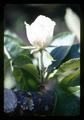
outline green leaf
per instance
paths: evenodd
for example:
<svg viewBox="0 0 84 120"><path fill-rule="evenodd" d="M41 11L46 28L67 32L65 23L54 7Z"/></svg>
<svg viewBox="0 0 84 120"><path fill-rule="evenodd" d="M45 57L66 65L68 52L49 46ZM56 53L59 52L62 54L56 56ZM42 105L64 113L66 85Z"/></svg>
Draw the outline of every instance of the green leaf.
<svg viewBox="0 0 84 120"><path fill-rule="evenodd" d="M23 74L21 70L22 69L16 68L14 68L13 73L13 74L15 78L17 83L19 83L21 80L23 76Z"/></svg>
<svg viewBox="0 0 84 120"><path fill-rule="evenodd" d="M32 61L30 57L24 54L21 54L19 55L13 59L13 65L15 66L19 66L19 67L29 63L32 63Z"/></svg>
<svg viewBox="0 0 84 120"><path fill-rule="evenodd" d="M57 71L55 75L54 76L57 80L59 84L63 86L64 84L64 86L68 86L70 83L71 82L76 79L76 78L80 76L80 58L74 58L76 59L72 59L68 61L67 61L60 66Z"/></svg>
<svg viewBox="0 0 84 120"><path fill-rule="evenodd" d="M72 45L72 46L69 52L65 58L64 61L75 58L79 58L80 56L80 44L79 43L77 44Z"/></svg>
<svg viewBox="0 0 84 120"><path fill-rule="evenodd" d="M37 67L32 64L25 64L27 65L23 65L21 68L25 70L31 74L38 82L40 78L39 76L39 73Z"/></svg>
<svg viewBox="0 0 84 120"><path fill-rule="evenodd" d="M61 65L60 66L57 70L56 74L55 75L55 76L58 80L60 82L67 76L73 74L77 71L79 71L80 67L80 58L73 58L75 59L71 59L67 61Z"/></svg>
<svg viewBox="0 0 84 120"><path fill-rule="evenodd" d="M78 83L81 84L79 83L81 82L77 81L77 77L78 79L80 75L80 70L77 70L76 72L67 76L61 81L60 85L65 88L66 87L70 86L74 86L78 84ZM80 80L80 79L79 78L79 80ZM74 82L75 81L77 82Z"/></svg>
<svg viewBox="0 0 84 120"><path fill-rule="evenodd" d="M56 79L60 85L61 83L65 84L69 83L70 84L74 84L74 81L71 81L71 79L73 79L77 81L79 81L80 71L80 58L73 58L75 59L71 59L67 61L61 65L60 66L57 70L56 68L51 74L50 72L48 79L52 78L56 78ZM70 79L70 83L69 82Z"/></svg>
<svg viewBox="0 0 84 120"><path fill-rule="evenodd" d="M6 71L4 75L4 88L6 88L10 89L16 87L16 82L12 72L10 68L10 66Z"/></svg>
<svg viewBox="0 0 84 120"><path fill-rule="evenodd" d="M68 91L72 92L73 93L77 91L80 91L80 86L76 86L72 87L68 87Z"/></svg>
<svg viewBox="0 0 84 120"><path fill-rule="evenodd" d="M8 60L6 55L4 55L4 74L6 71L10 66L10 60Z"/></svg>
<svg viewBox="0 0 84 120"><path fill-rule="evenodd" d="M20 89L24 90L33 89L31 90L36 90L38 85L40 84L39 72L38 71L37 67L34 65L33 65L31 60L28 56L24 55L20 55L18 56L14 59L13 64L14 69L13 73L16 79L17 83L17 84L20 88Z"/></svg>
<svg viewBox="0 0 84 120"><path fill-rule="evenodd" d="M55 60L57 61L53 61L51 65L49 66L48 70L49 74L51 72L59 66L67 55L71 48L71 47L74 43L75 38L73 34L71 33L66 33L68 34L61 33L63 34L60 34L64 36L56 37L56 40L55 38L51 44L52 47L49 47L45 48L51 55L52 56L54 60Z"/></svg>
<svg viewBox="0 0 84 120"><path fill-rule="evenodd" d="M27 56L25 55L20 55L16 57L13 61L13 67L14 67L18 68L23 69L31 74L32 74L33 77L37 79L39 79L39 73L37 68L34 64L33 66L31 59Z"/></svg>
<svg viewBox="0 0 84 120"><path fill-rule="evenodd" d="M16 82L12 72L10 64L10 60L6 58L8 57L5 55L4 56L4 88L6 88L10 89L15 87L16 86Z"/></svg>
<svg viewBox="0 0 84 120"><path fill-rule="evenodd" d="M7 30L6 32L5 30L4 37L4 44L11 57L16 57L19 53L23 51L23 49L22 49L18 46L23 45L24 45L24 41L19 38L16 34L11 32Z"/></svg>
<svg viewBox="0 0 84 120"><path fill-rule="evenodd" d="M35 76L32 75L31 72L23 69L22 68L14 67L14 69L13 73L16 79L17 85L21 90L26 90L24 91L29 90L37 90L39 83L40 82L36 80Z"/></svg>
<svg viewBox="0 0 84 120"><path fill-rule="evenodd" d="M60 116L58 115L63 116L75 116L80 115L80 99L76 94L76 89L78 92L78 89L76 87L72 89L75 89L75 93L74 91L70 93L71 92L65 91L59 86L57 86L56 91L57 99L57 103L54 110L53 115Z"/></svg>
<svg viewBox="0 0 84 120"><path fill-rule="evenodd" d="M80 58L76 58L72 59L68 61L67 61L60 66L52 78L52 79L56 81L56 84L54 84L54 91L57 97L57 104L55 105L53 115L68 116L75 116L80 114L80 80L79 82L80 78L79 80L80 74Z"/></svg>

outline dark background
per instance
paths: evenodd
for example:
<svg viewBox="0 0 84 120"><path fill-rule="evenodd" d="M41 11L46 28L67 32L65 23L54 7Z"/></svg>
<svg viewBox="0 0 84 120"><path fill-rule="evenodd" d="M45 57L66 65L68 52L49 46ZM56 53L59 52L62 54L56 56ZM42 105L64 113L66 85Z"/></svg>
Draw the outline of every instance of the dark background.
<svg viewBox="0 0 84 120"><path fill-rule="evenodd" d="M80 5L78 4L72 4L74 5L70 4L14 4L16 5L10 4L6 4L4 8L4 30L7 30L8 29L17 34L24 40L26 41L24 42L28 42L27 39L25 31L24 21L25 21L29 24L30 24L35 20L38 15L44 15L48 17L49 17L56 22L55 33L53 34L55 34L65 31L69 31L69 30L66 25L64 19L65 11L67 7L71 8L80 18Z"/></svg>

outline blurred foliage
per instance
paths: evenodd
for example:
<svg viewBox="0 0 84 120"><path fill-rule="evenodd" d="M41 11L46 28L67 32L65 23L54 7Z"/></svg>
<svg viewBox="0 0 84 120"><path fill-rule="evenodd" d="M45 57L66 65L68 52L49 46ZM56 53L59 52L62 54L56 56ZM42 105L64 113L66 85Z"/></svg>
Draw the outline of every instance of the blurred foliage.
<svg viewBox="0 0 84 120"><path fill-rule="evenodd" d="M31 89L32 87L30 86L34 86L39 83L38 82L37 80L39 75L38 76L38 71L36 67L32 64L33 56L34 55L29 54L29 50L25 50L20 47L20 45L24 45L24 43L16 34L9 31L5 31L4 36L4 44L11 58L13 70L13 73L17 83L19 84L15 85L19 87L17 88L20 88L24 90L26 90L30 88L28 87L29 85ZM6 63L8 61L10 65L10 61L7 57L7 61L5 58ZM8 67L5 67L5 71L7 68ZM35 80L36 78L36 82L35 84ZM10 83L11 85L11 80ZM13 85L12 87L14 87ZM12 70L11 71L12 73Z"/></svg>
<svg viewBox="0 0 84 120"><path fill-rule="evenodd" d="M8 51L11 51L9 53L11 57L14 57L18 55L16 54L20 54L21 51L22 53L22 49L20 49L19 45L21 45L25 43L14 33L7 31L5 31L4 36L4 43ZM11 43L11 44L10 45L10 43Z"/></svg>
<svg viewBox="0 0 84 120"><path fill-rule="evenodd" d="M16 84L15 77L14 77L11 69L10 60L9 61L6 55L4 55L4 87L7 88L12 89L10 88L16 87Z"/></svg>
<svg viewBox="0 0 84 120"><path fill-rule="evenodd" d="M70 83L68 82L72 82L70 81L74 79L74 78L79 76L80 74L80 59L76 58L77 59L71 59L68 61L62 64L58 69L55 76L56 78L57 80L58 78L59 83L63 85L64 86L65 84L65 87L68 87Z"/></svg>
<svg viewBox="0 0 84 120"><path fill-rule="evenodd" d="M72 59L64 63L58 68L56 72L52 77L53 80L57 82L55 83L54 87L54 91L57 93L55 93L57 98L55 106L53 111L53 115L68 116L72 116L79 115L80 113L80 103L79 105L80 101L80 59L78 58L76 59Z"/></svg>
<svg viewBox="0 0 84 120"><path fill-rule="evenodd" d="M30 24L39 14L43 14L48 16L56 20L57 19L58 24L57 23L57 28L55 30L55 34L60 32L60 34L57 34L53 39L51 46L47 47L45 52L44 59L44 66L46 69L46 63L47 61L46 78L48 85L50 80L52 84L54 81L53 87L52 87L55 94L55 99L56 97L52 114L54 116L76 116L80 114L80 44L75 42L75 36L70 32L69 31L64 22L62 24L64 13L65 15L65 8L70 6L70 4L66 5L54 5L54 7L49 5L40 5L40 7L37 3L36 6L32 4L28 5L24 4L26 5L6 5L5 10L5 30L9 29L14 32L6 31L4 33L4 45L6 48L11 58L10 60L7 55L8 54L4 54L4 81L10 80L9 81L9 87L7 83L3 86L11 89L15 88L27 91L28 90L38 90L38 86L41 84L40 78L38 65L33 64L34 56L30 53L31 49L24 49L19 46L22 46L29 45L25 33L24 24L22 23L26 20ZM75 5L70 7L76 11L79 5ZM46 54L46 50L51 56L50 58L50 56ZM13 70L12 71L10 64L11 66L12 64ZM79 14L79 10L78 8L77 14ZM15 82L13 85L13 78ZM60 26L62 26L62 29L60 29ZM68 32L63 32L63 31L67 31ZM18 34L16 36L15 32L16 33ZM50 66L50 62L52 63ZM60 18L60 22L58 22L59 21Z"/></svg>
<svg viewBox="0 0 84 120"><path fill-rule="evenodd" d="M73 34L68 32L64 32L59 35L55 36L50 47L46 48L46 49L51 55L54 59L55 61L53 61L51 65L47 68L47 75L46 80L50 80L52 77L52 82L55 81L55 83L52 88L55 94L56 100L52 114L53 115L62 115L67 116L72 115L70 116L79 115L80 111L80 88L80 59L78 54L74 54L76 53L80 46L77 44L75 44L76 48L77 49L73 49L75 39ZM9 71L8 69L10 66L10 61L12 61L13 72L10 67L10 69L11 72L16 82L16 86L15 84L8 88L15 88L27 91L28 90L38 90L38 87L40 84L41 83L40 78L38 66L37 66L33 64L33 60L34 56L30 54L30 49L26 49L26 50L20 47L20 45L24 46L25 45L15 33L12 33L8 31L7 30L4 34L4 44L7 50L11 57L11 60L7 58L7 56L4 57L5 61L4 60L5 68L4 66L5 71L6 71L4 75L6 78L5 80L9 79L9 77L6 77L7 70ZM52 62L51 57L50 58L45 54L47 63L50 59ZM75 56L75 57L68 58L69 54L72 56L76 55ZM10 72L9 73L10 79L12 79ZM13 81L10 81L10 85L12 82ZM50 79L49 76L52 76Z"/></svg>
<svg viewBox="0 0 84 120"><path fill-rule="evenodd" d="M77 88L75 92L71 90L72 91L66 91L59 86L56 86L56 89L57 101L53 114L53 115L60 116L76 116L80 115L80 100L79 96L76 96L77 92L79 93L77 94L80 94L80 90L79 87ZM75 87L72 88L75 89Z"/></svg>
<svg viewBox="0 0 84 120"><path fill-rule="evenodd" d="M49 73L53 71L54 69L58 68L58 67L63 61L67 56L70 50L73 45L75 38L73 34L69 32L64 32L62 33L55 36L54 35L54 39L52 43L51 42L51 47L46 48L46 49L56 61L53 61L51 65L48 67L48 71ZM76 52L75 50L74 52Z"/></svg>

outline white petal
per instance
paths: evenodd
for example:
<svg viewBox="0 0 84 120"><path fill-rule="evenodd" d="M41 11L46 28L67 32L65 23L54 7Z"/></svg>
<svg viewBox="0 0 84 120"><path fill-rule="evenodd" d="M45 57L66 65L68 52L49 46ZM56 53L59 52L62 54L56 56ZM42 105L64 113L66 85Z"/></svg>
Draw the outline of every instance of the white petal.
<svg viewBox="0 0 84 120"><path fill-rule="evenodd" d="M65 17L65 21L69 29L74 33L75 33L75 34L78 38L80 41L80 18L69 8L67 8L66 11Z"/></svg>
<svg viewBox="0 0 84 120"><path fill-rule="evenodd" d="M30 27L30 25L25 22L27 21L24 21L24 23L26 27L27 33Z"/></svg>
<svg viewBox="0 0 84 120"><path fill-rule="evenodd" d="M45 47L49 45L52 39L53 35L54 28L56 24L56 23L49 18L42 15L38 16L34 22L30 25L28 25L25 21L26 26L26 30L28 39L32 45L36 47L37 48L41 48Z"/></svg>

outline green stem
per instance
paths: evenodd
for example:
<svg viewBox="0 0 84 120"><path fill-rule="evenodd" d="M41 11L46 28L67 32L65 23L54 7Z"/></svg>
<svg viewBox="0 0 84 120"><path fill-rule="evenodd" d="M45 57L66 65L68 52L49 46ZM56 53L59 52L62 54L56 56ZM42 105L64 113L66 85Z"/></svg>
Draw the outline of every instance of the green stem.
<svg viewBox="0 0 84 120"><path fill-rule="evenodd" d="M44 51L40 50L40 58L41 62L40 60L41 64L41 71L40 69L41 75L41 81L43 84L44 80L43 71L44 67L43 60L43 52Z"/></svg>

